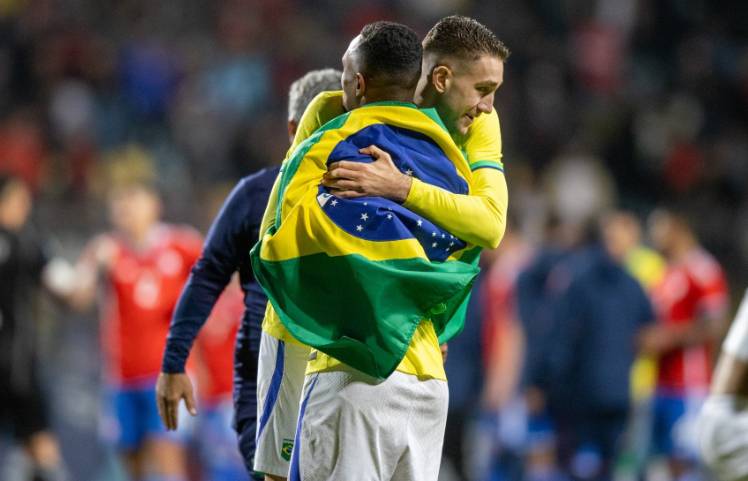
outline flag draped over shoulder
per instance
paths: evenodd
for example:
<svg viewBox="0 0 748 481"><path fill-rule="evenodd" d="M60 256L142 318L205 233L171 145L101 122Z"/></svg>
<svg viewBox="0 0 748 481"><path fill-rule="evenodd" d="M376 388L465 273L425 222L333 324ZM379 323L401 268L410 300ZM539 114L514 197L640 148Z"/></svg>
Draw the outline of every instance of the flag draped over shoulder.
<svg viewBox="0 0 748 481"><path fill-rule="evenodd" d="M416 328L423 319L430 319L442 343L462 330L465 306L477 269L478 248L468 245L444 229L395 202L377 197L342 199L330 194L320 183L330 163L342 160L371 163L371 157L358 153L360 149L374 144L391 154L394 163L402 172L455 193L469 194L471 173L467 163L433 109L418 109L412 103L380 102L362 107L330 121L299 146L282 167L275 223L262 237L251 253L254 273L285 327L298 340L374 377L385 378L393 372L404 356Z"/></svg>

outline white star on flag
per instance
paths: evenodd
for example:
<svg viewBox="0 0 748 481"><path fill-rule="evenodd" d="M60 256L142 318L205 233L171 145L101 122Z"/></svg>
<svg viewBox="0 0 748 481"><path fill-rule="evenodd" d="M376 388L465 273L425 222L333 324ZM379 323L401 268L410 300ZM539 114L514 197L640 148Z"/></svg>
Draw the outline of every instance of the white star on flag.
<svg viewBox="0 0 748 481"><path fill-rule="evenodd" d="M447 236L444 234L442 234L441 237L443 239Z"/></svg>
<svg viewBox="0 0 748 481"><path fill-rule="evenodd" d="M422 226L423 221L420 219L418 219L417 222L417 224L419 227Z"/></svg>
<svg viewBox="0 0 748 481"><path fill-rule="evenodd" d="M368 206L368 202L364 202L363 204L364 206Z"/></svg>
<svg viewBox="0 0 748 481"><path fill-rule="evenodd" d="M432 237L436 237L437 233L435 232L433 232L432 235Z"/></svg>
<svg viewBox="0 0 748 481"><path fill-rule="evenodd" d="M452 247L454 244L454 242L450 242L449 247Z"/></svg>
<svg viewBox="0 0 748 481"><path fill-rule="evenodd" d="M359 232L363 230L363 226L361 225L357 225L356 228L357 231Z"/></svg>
<svg viewBox="0 0 748 481"><path fill-rule="evenodd" d="M331 203L332 206L336 206L338 202L337 200L332 200Z"/></svg>
<svg viewBox="0 0 748 481"><path fill-rule="evenodd" d="M361 215L361 220L365 220L364 221L368 220L368 214L364 213L362 214Z"/></svg>
<svg viewBox="0 0 748 481"><path fill-rule="evenodd" d="M437 243L435 241L433 244L432 242L432 247L435 248L437 247Z"/></svg>
<svg viewBox="0 0 748 481"><path fill-rule="evenodd" d="M391 215L393 214L388 214L387 217L388 220L391 220L393 216Z"/></svg>
<svg viewBox="0 0 748 481"><path fill-rule="evenodd" d="M413 171L411 169L407 169L405 172L406 175L411 176L413 175Z"/></svg>

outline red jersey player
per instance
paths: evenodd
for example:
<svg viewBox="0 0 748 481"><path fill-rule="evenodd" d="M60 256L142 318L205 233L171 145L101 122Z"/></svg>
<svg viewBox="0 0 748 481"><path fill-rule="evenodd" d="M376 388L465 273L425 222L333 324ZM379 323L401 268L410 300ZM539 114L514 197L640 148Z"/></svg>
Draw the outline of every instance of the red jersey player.
<svg viewBox="0 0 748 481"><path fill-rule="evenodd" d="M234 368L234 350L236 337L245 307L243 294L236 275L221 295L196 340L196 352L199 362L197 368L198 377L197 382L198 395L201 412L196 423L197 444L205 480L223 480L239 481L249 479L240 451L236 447L236 435L232 427L232 421L234 414L232 399Z"/></svg>
<svg viewBox="0 0 748 481"><path fill-rule="evenodd" d="M695 419L709 388L713 344L722 336L728 307L728 296L726 282L722 270L715 259L700 246L685 217L674 212L662 210L654 213L650 220L651 237L655 247L663 253L668 264L664 278L654 289L653 298L658 318L656 326L642 337L642 349L657 356L659 369L655 399L653 426L653 444L658 453L667 456L673 480L693 473L696 466L698 451Z"/></svg>
<svg viewBox="0 0 748 481"><path fill-rule="evenodd" d="M192 266L199 255L202 244L200 236L192 229L160 224L160 200L155 188L145 183L130 183L115 188L109 196L109 215L114 231L96 237L85 249L78 263L79 287L72 300L79 305L90 304L94 299L99 279L105 286L104 301L101 306L104 371L108 394L111 433L115 435L117 444L132 478L136 480L153 475L176 481L187 479L182 445L162 426L155 402L155 383L161 367L161 360L173 309Z"/></svg>

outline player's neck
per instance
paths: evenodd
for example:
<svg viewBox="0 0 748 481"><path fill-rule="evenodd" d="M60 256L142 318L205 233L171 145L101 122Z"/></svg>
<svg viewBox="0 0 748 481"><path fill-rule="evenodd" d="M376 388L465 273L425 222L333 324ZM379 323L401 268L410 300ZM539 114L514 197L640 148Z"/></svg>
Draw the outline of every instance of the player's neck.
<svg viewBox="0 0 748 481"><path fill-rule="evenodd" d="M672 260L677 263L683 262L697 247L697 245L695 241L689 238L684 238L675 244L673 248L670 256Z"/></svg>
<svg viewBox="0 0 748 481"><path fill-rule="evenodd" d="M416 92L414 96L414 100L417 105L422 108L430 108L435 107L437 102L438 94L433 86L429 81L423 87L423 88Z"/></svg>
<svg viewBox="0 0 748 481"><path fill-rule="evenodd" d="M413 89L411 88L404 89L404 88L391 87L373 88L367 88L366 95L361 104L362 106L368 104L376 102L389 101L413 103Z"/></svg>
<svg viewBox="0 0 748 481"><path fill-rule="evenodd" d="M153 238L153 232L157 224L156 223L132 229L129 231L124 233L128 243L134 248L138 250L141 250L148 247Z"/></svg>

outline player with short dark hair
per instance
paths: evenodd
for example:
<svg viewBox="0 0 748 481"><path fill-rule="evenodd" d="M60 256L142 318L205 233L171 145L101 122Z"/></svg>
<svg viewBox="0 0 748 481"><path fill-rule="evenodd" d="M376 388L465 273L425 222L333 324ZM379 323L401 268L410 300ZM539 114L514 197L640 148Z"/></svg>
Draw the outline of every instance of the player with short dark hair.
<svg viewBox="0 0 748 481"><path fill-rule="evenodd" d="M373 146L366 151L376 159L371 164L352 164L344 161L332 164L322 183L341 197L379 196L403 202L406 207L428 218L435 219L468 241L480 246L496 247L503 235L507 204L507 192L501 160L501 137L498 117L492 105L495 91L503 81L503 55L478 55L481 64L475 70L470 63L467 71L456 70L465 67L465 63L454 63L454 69L449 67L450 57L437 57L434 65L423 69L414 97L423 107L435 106L440 117L452 119L444 125L462 148L473 171L474 188L469 195L452 194L409 176L395 168L388 154ZM317 96L308 108L300 122L296 137L297 142L307 139L322 125L347 110L343 107L362 100L354 98L366 84L355 75L349 74L346 92L325 92ZM398 370L432 379L446 379L441 362L414 363L406 356ZM283 327L277 316L268 315L263 322L263 338L275 338L287 346L293 345L294 340ZM299 401L295 405L284 408L274 406L274 416L279 417L295 416ZM311 372L325 368L328 356L319 355L308 365ZM463 116L459 112L470 112L460 129L456 120ZM463 21L457 17L447 17L437 24L447 23ZM440 95L449 101L434 105ZM287 377L288 363L283 368L283 375ZM454 80L458 74L460 82L458 89Z"/></svg>

